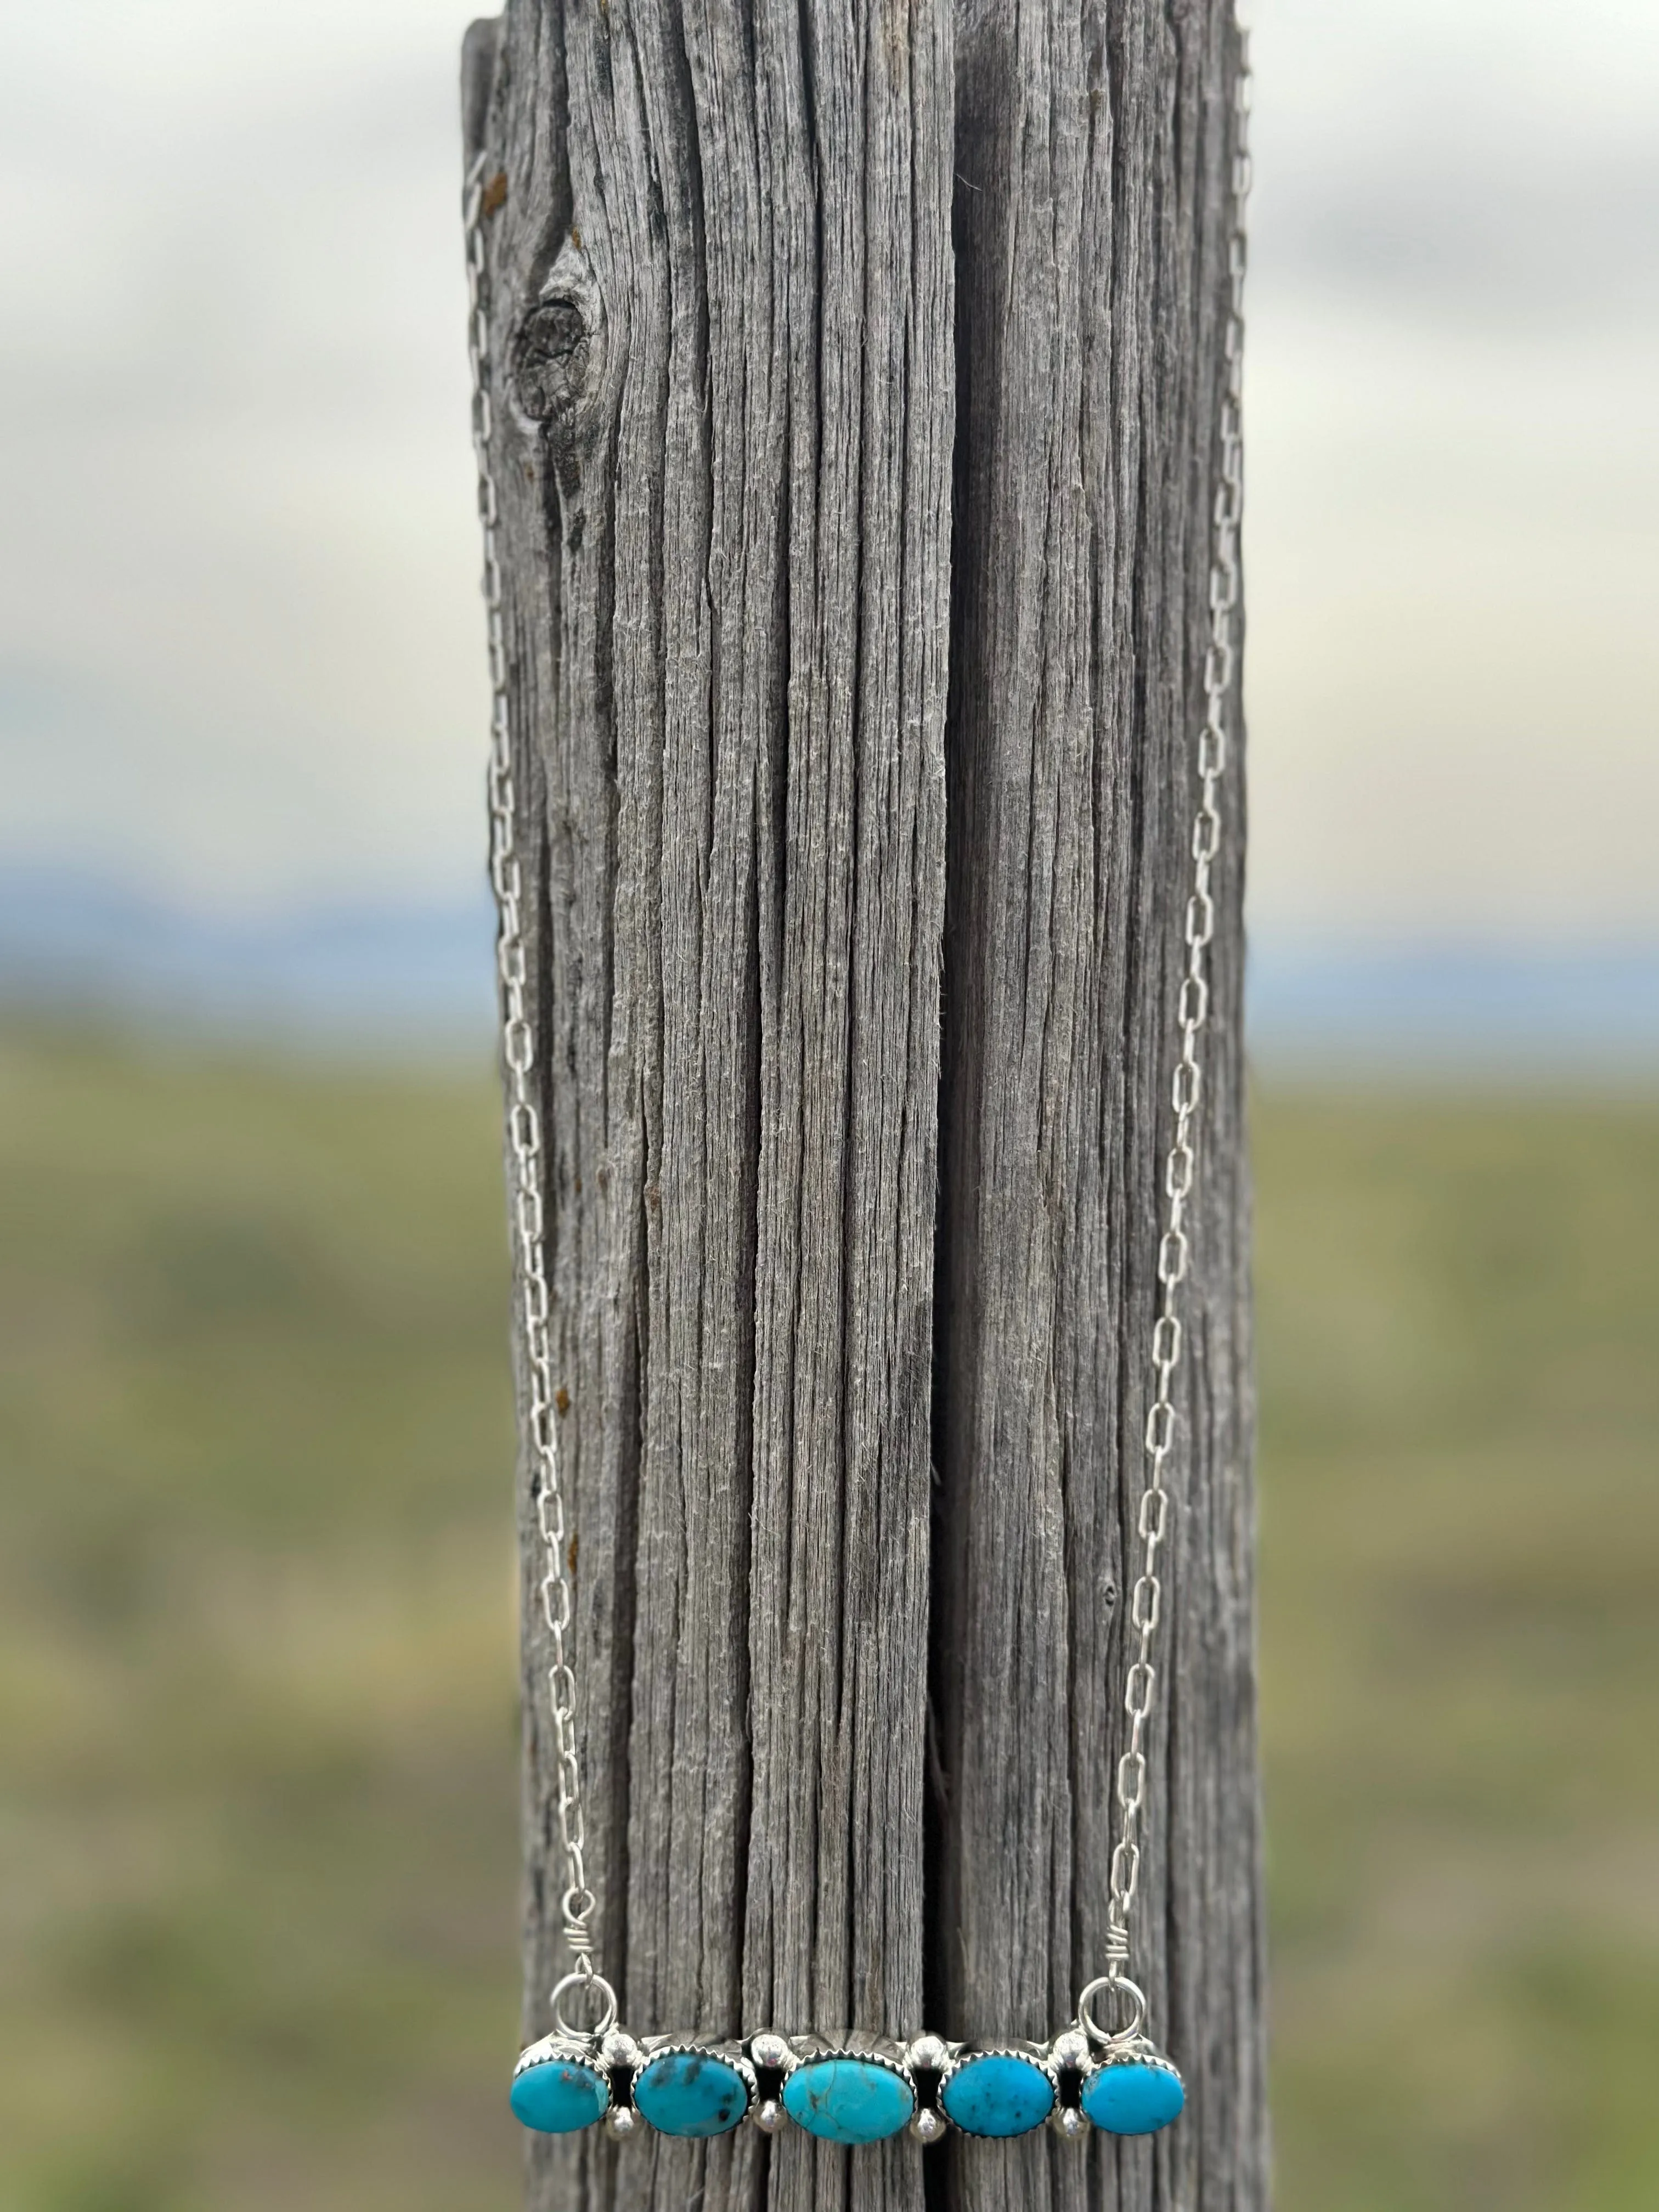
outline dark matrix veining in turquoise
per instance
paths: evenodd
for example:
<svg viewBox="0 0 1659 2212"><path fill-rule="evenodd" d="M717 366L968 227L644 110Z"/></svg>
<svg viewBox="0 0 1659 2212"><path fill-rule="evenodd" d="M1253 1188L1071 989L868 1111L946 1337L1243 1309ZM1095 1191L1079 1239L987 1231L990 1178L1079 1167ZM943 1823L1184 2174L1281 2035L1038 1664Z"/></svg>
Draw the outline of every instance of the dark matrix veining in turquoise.
<svg viewBox="0 0 1659 2212"><path fill-rule="evenodd" d="M923 2144L956 2130L972 2138L1013 2139L1048 2126L1065 2138L1149 2134L1168 2124L1182 2111L1185 2094L1176 2068L1138 2033L1112 2038L1075 2023L1044 2045L966 2046L927 2034L903 2042L871 2037L848 2047L816 2038L759 2034L743 2045L686 2038L641 2043L613 2026L589 2035L557 2033L524 2051L515 2075L510 2104L526 2128L558 2136L603 2123L617 2136L647 2127L666 2136L700 2141L729 2133L747 2120L768 2135L791 2125L825 2142L850 2147L873 2144L908 2130Z"/></svg>

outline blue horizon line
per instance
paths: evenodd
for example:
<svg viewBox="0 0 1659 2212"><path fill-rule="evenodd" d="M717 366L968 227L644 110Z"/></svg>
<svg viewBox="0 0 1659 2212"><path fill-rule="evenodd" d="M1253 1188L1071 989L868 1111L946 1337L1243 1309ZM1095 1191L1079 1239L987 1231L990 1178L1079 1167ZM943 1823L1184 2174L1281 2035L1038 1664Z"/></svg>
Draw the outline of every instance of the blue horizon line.
<svg viewBox="0 0 1659 2212"><path fill-rule="evenodd" d="M347 1032L368 1045L484 1048L493 1028L493 911L485 884L466 898L354 900L319 898L261 911L210 914L122 883L66 871L0 866L0 1011L102 1018L246 1038L253 1032L325 1044ZM1428 1068L1659 1071L1659 939L1541 943L1455 936L1316 938L1311 932L1253 932L1247 974L1247 1035L1251 1060L1267 1067L1316 1059L1358 1068L1419 1064Z"/></svg>

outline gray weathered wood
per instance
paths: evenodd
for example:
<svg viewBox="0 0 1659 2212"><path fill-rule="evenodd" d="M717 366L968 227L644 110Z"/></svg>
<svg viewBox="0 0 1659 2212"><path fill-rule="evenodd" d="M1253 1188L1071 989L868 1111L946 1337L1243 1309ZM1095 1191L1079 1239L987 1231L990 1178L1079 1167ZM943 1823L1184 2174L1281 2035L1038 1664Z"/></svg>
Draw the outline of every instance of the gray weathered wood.
<svg viewBox="0 0 1659 2212"><path fill-rule="evenodd" d="M633 2021L719 2031L811 2019L899 2027L920 2015L930 1398L951 439L948 19L923 1L883 18L830 4L764 8L524 3L471 37L466 113L506 179L489 236L498 328L530 316L534 357L497 413L518 738L535 825L554 1160L552 1256L577 1529L579 1621L600 1946ZM844 2204L842 2154L747 2130L734 2141L537 2146L531 2191L537 2205ZM529 1656L530 2027L559 1962L535 1636ZM911 2195L908 2144L860 2161L852 2201L875 2212Z"/></svg>
<svg viewBox="0 0 1659 2212"><path fill-rule="evenodd" d="M1222 6L982 4L951 17L942 0L519 0L467 40L465 131L489 155L497 479L550 1142L550 1260L575 1528L582 1729L602 1952L635 2027L1049 2030L1098 1956L1121 1660L1113 1601L1133 1511L1177 942L1217 392L1226 97L1235 58ZM1143 1914L1158 2019L1195 2087L1191 2115L1157 2152L1037 2142L930 2153L936 2205L1258 2208L1262 2203L1238 975L1242 821L1233 793L1198 1246L1199 1304L1174 1618ZM734 2142L535 2144L532 2206L920 2212L923 2154L908 2141L854 2155L745 2130ZM561 1966L539 1642L526 1606L526 2030Z"/></svg>
<svg viewBox="0 0 1659 2212"><path fill-rule="evenodd" d="M1218 440L1235 36L1226 5L991 0L962 13L957 42L959 459L950 731L939 1444L942 1501L933 1616L945 1809L939 1879L931 1893L932 2006L960 2033L1042 2033L1102 1960L1125 1657L1121 1594L1133 1579L1161 1191L1195 787L1189 742L1200 720L1212 483ZM1247 1237L1240 1021L1243 817L1236 749L1222 860L1176 1495L1135 1955L1158 2030L1188 2078L1188 2112L1156 2142L1092 2147L1093 2167L1042 2140L948 2148L951 2203L966 2212L1121 2206L1254 2212L1266 2202L1253 1653Z"/></svg>

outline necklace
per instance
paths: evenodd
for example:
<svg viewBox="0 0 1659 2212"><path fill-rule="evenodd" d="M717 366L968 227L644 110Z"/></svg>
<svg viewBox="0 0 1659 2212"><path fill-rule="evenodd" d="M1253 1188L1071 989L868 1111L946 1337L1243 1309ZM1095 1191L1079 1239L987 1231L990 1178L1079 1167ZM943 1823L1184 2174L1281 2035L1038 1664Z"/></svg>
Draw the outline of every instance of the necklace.
<svg viewBox="0 0 1659 2212"><path fill-rule="evenodd" d="M1194 1186L1201 1044L1209 1012L1208 954L1215 921L1210 877L1220 845L1226 706L1235 672L1242 494L1241 390L1249 75L1246 61L1237 85L1218 478L1212 510L1203 721L1194 743L1199 793L1190 843L1193 870L1183 921L1185 959L1176 1012L1181 1046L1171 1080L1172 1136L1164 1164L1158 1308L1149 1352L1155 1387L1144 1437L1146 1477L1136 1517L1141 1560L1127 1614L1133 1655L1122 1689L1128 1736L1115 1773L1116 1836L1110 1856L1104 1970L1081 1990L1073 2019L1047 2043L957 2043L933 2032L906 2038L764 2032L728 2040L659 2033L638 2038L619 2025L617 2000L595 1956L570 1632L574 1609L570 1544L559 1456L544 1237L543 1129L532 1089L538 1046L530 1006L510 726L489 392L491 342L483 225L491 204L483 155L468 174L465 204L474 442L478 471L491 700L489 801L491 880L499 910L498 955L511 1224L518 1277L515 1320L528 1394L526 1444L542 1571L538 1592L550 1656L546 1684L556 1756L557 1833L565 1866L562 1932L573 1965L551 1992L552 2032L522 2051L514 2074L511 2108L526 2128L561 2135L602 2123L617 2138L649 2126L667 2136L707 2139L749 2122L768 2135L791 2123L829 2142L863 2145L908 2130L926 2144L955 2129L969 2136L1009 2138L1048 2124L1061 2136L1150 2134L1174 2120L1185 2103L1181 2074L1146 2033L1146 1996L1128 1973L1148 1765L1143 1746L1158 1681L1154 1650L1163 1599L1159 1555L1168 1536L1176 1374L1183 1354L1180 1293L1190 1261L1186 1219Z"/></svg>

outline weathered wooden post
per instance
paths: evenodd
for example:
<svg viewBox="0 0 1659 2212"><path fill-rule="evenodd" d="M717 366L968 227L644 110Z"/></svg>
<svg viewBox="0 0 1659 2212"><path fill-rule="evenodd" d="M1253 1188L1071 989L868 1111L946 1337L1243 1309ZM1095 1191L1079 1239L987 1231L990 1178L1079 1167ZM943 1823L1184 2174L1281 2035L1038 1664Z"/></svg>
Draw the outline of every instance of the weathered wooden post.
<svg viewBox="0 0 1659 2212"><path fill-rule="evenodd" d="M1236 39L1224 0L516 0L465 46L467 160L482 162L492 465L532 994L549 1156L546 1220L596 1935L630 2022L1047 2034L1098 1965L1124 1659L1119 1599L1136 1500L1186 883L1219 396ZM1253 1722L1246 1215L1238 1020L1243 818L1234 785L1222 841L1172 1612L1142 1888L1149 1989L1191 2094L1179 2128L1148 2142L888 2143L854 2152L747 2128L707 2142L532 2137L534 2212L759 2212L1070 2208L1256 2212L1265 2204ZM544 1644L526 1579L526 2030L539 2034L562 1958Z"/></svg>

